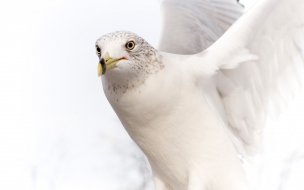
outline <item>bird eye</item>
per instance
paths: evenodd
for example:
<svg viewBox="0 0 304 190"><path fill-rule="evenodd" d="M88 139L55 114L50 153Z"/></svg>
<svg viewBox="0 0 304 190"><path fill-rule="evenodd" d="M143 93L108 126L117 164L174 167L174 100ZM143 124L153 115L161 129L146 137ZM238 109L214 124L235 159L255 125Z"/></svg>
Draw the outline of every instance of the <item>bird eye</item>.
<svg viewBox="0 0 304 190"><path fill-rule="evenodd" d="M99 47L96 45L96 51L98 55L101 55L101 51Z"/></svg>
<svg viewBox="0 0 304 190"><path fill-rule="evenodd" d="M125 44L127 45L125 45L128 50L133 50L135 46L135 42L134 41L130 41Z"/></svg>

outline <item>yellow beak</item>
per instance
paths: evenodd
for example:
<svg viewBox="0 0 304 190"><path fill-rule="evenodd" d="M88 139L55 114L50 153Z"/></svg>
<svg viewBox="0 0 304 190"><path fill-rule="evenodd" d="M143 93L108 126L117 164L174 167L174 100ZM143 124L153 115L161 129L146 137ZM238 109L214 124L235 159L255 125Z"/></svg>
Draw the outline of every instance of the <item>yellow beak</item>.
<svg viewBox="0 0 304 190"><path fill-rule="evenodd" d="M98 77L104 74L105 74L105 72L116 67L116 63L121 60L125 58L119 59L115 59L111 58L108 52L100 59L100 60L98 64Z"/></svg>

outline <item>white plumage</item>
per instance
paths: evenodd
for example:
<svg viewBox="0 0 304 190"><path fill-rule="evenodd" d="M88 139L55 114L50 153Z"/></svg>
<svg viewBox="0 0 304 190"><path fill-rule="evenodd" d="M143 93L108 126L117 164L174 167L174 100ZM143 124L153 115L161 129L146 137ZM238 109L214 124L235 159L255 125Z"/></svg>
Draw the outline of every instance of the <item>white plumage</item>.
<svg viewBox="0 0 304 190"><path fill-rule="evenodd" d="M242 14L242 8L235 0L186 0L165 0L161 2L164 16L163 31L159 50L170 53L159 52L148 44L144 39L130 32L115 32L102 37L95 43L100 60L100 73L105 73L102 78L105 93L113 108L131 137L145 153L151 165L157 190L245 190L250 189L237 154L254 155L259 149L267 115L277 115L300 85L303 75L303 59L300 54L304 44L304 0L262 0L243 16L225 33L228 28Z"/></svg>

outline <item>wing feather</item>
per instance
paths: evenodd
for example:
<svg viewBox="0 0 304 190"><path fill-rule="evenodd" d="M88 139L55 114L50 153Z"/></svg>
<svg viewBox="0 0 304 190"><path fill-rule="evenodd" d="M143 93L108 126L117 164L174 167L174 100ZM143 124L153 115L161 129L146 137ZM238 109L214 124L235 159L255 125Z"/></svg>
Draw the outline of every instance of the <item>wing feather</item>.
<svg viewBox="0 0 304 190"><path fill-rule="evenodd" d="M304 0L263 0L257 4L243 16L217 41L209 48L205 51L196 55L203 58L210 64L216 65L219 69L216 75L221 77L215 77L220 95L224 106L230 131L242 144L248 155L254 155L259 149L261 143L263 130L265 125L267 116L271 116L276 117L282 109L286 108L290 99L300 87L303 80L304 72L303 56L301 53L304 47Z"/></svg>
<svg viewBox="0 0 304 190"><path fill-rule="evenodd" d="M234 0L163 0L161 2L162 16L163 14L162 33L159 45L159 50L163 52L182 54L191 54L198 53L206 49L220 37L232 24L237 19L243 14L243 7Z"/></svg>

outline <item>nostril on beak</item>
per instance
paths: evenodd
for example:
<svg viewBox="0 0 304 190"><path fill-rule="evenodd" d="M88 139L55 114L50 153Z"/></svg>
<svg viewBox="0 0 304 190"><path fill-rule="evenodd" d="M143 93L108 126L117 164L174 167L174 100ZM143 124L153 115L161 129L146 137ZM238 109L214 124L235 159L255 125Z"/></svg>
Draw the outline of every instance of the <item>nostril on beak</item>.
<svg viewBox="0 0 304 190"><path fill-rule="evenodd" d="M106 52L103 57L105 62L108 62L111 58L108 52Z"/></svg>

